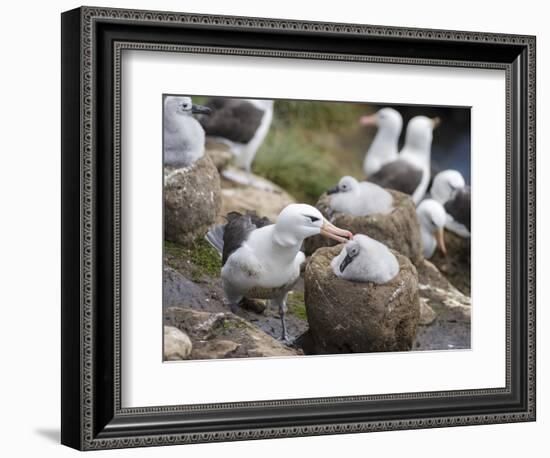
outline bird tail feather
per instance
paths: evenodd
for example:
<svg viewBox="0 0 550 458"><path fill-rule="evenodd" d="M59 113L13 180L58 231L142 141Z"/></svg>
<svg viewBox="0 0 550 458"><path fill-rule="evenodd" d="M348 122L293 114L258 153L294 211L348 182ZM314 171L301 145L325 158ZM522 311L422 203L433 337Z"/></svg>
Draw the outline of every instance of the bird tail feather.
<svg viewBox="0 0 550 458"><path fill-rule="evenodd" d="M210 244L212 246L216 249L221 256L223 252L224 240L224 236L225 224L219 224L211 227L207 233L206 232L205 238Z"/></svg>

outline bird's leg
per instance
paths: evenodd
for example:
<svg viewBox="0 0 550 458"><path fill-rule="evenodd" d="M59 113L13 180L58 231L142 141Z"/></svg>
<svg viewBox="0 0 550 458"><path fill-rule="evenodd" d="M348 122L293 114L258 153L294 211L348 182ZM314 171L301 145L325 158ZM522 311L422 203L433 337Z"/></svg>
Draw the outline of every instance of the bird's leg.
<svg viewBox="0 0 550 458"><path fill-rule="evenodd" d="M231 312L236 314L240 308L239 305L244 296L241 295L228 293L226 290L226 294L227 302L228 300L230 306Z"/></svg>
<svg viewBox="0 0 550 458"><path fill-rule="evenodd" d="M282 331L281 340L287 343L289 342L289 339L286 327L285 317L286 309L286 300L287 296L285 293L285 295L281 297L278 301L280 318L281 318Z"/></svg>
<svg viewBox="0 0 550 458"><path fill-rule="evenodd" d="M245 165L245 169L247 181L248 181L248 186L253 185L253 182L251 168L251 161L247 161Z"/></svg>

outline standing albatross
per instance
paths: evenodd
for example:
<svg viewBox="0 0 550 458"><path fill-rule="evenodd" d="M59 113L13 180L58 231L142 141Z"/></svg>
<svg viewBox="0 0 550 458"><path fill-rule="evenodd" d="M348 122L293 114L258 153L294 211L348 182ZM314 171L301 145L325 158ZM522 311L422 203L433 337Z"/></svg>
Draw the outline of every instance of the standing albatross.
<svg viewBox="0 0 550 458"><path fill-rule="evenodd" d="M471 213L471 209L470 186L467 186L461 173L455 170L450 169L439 173L435 177L430 191L431 197L443 205L447 214L447 220L444 226L449 230L464 238L470 237Z"/></svg>
<svg viewBox="0 0 550 458"><path fill-rule="evenodd" d="M306 258L301 249L303 241L308 237L318 234L346 243L352 236L351 232L337 228L324 218L317 208L304 204L291 204L284 208L278 216L275 224L270 224L266 218L260 218L253 214L230 213L227 217L228 224L215 226L207 233L206 238L222 255L221 277L225 294L233 312L237 310L242 299L267 299L278 306L282 325L282 339L288 341L288 336L285 321L286 297L300 275L300 267Z"/></svg>
<svg viewBox="0 0 550 458"><path fill-rule="evenodd" d="M364 126L377 126L378 130L365 156L363 164L363 169L366 178L375 173L384 165L397 159L398 157L398 140L401 133L403 121L400 113L396 110L392 108L386 107L369 116L362 116L359 120L360 124Z"/></svg>
<svg viewBox="0 0 550 458"><path fill-rule="evenodd" d="M424 199L417 208L417 216L419 221L421 232L421 238L423 247L424 257L428 259L432 257L437 246L445 256L447 254L444 239L444 229L446 218L445 210L440 203L433 199Z"/></svg>
<svg viewBox="0 0 550 458"><path fill-rule="evenodd" d="M235 164L250 174L252 163L257 151L263 142L269 130L273 116L273 100L253 99L238 99L219 97L215 97L208 100L205 105L212 109L212 115L200 121L208 137L212 137L229 146L232 153L235 157Z"/></svg>
<svg viewBox="0 0 550 458"><path fill-rule="evenodd" d="M163 139L164 161L165 165L176 167L186 167L191 165L204 155L205 147L205 134L204 130L199 123L193 116L193 114L208 114L212 111L206 107L198 105L193 105L191 97L177 96L166 96L164 102L164 135Z"/></svg>
<svg viewBox="0 0 550 458"><path fill-rule="evenodd" d="M399 155L398 159L385 165L376 173L368 177L368 181L375 183L383 187L399 191L411 195L416 206L425 194L429 185L430 177L430 169L431 147L433 135L433 129L439 125L440 119L436 117L432 119L425 116L416 116L409 121L406 131L405 144Z"/></svg>

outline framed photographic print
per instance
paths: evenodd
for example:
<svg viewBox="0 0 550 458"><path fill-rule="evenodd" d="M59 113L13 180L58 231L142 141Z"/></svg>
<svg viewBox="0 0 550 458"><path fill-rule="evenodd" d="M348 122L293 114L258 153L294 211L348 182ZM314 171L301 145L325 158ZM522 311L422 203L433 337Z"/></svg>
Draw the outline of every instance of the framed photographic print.
<svg viewBox="0 0 550 458"><path fill-rule="evenodd" d="M527 421L535 420L535 37L527 36L83 7L62 14L62 444L83 450Z"/></svg>

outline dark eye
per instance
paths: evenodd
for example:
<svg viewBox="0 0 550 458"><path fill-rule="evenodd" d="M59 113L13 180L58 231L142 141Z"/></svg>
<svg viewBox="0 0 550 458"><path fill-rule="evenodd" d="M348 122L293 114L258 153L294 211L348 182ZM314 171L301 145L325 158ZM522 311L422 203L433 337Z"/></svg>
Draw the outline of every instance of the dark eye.
<svg viewBox="0 0 550 458"><path fill-rule="evenodd" d="M344 184L340 186L342 187L341 188L345 190L347 187L348 186Z"/></svg>
<svg viewBox="0 0 550 458"><path fill-rule="evenodd" d="M313 222L319 221L319 218L314 216L307 215L303 215L308 218Z"/></svg>

